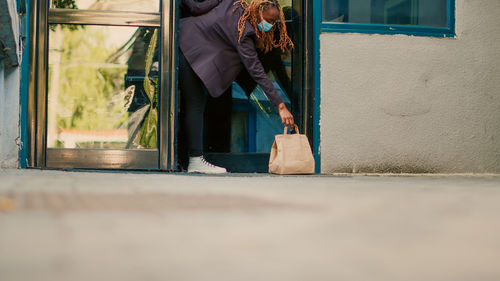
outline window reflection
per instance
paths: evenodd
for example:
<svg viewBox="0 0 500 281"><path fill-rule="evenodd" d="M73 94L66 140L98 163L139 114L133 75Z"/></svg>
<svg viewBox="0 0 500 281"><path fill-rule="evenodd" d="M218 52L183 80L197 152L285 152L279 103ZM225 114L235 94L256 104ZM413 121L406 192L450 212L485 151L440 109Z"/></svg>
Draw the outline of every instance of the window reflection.
<svg viewBox="0 0 500 281"><path fill-rule="evenodd" d="M158 91L158 30L152 28L91 26L52 25L49 40L48 106L47 115L47 146L62 148L122 149L157 148L157 109L156 102Z"/></svg>
<svg viewBox="0 0 500 281"><path fill-rule="evenodd" d="M409 25L443 27L447 27L447 4L448 0L323 0L323 21L328 22L340 22L381 24Z"/></svg>

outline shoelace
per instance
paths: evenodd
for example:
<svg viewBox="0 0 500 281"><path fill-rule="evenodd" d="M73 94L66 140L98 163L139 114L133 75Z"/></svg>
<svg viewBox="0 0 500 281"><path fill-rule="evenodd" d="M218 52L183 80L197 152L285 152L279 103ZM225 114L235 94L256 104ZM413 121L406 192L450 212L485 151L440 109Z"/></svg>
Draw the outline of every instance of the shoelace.
<svg viewBox="0 0 500 281"><path fill-rule="evenodd" d="M218 167L210 163L202 156L200 156L201 161L206 165L212 168L216 168Z"/></svg>

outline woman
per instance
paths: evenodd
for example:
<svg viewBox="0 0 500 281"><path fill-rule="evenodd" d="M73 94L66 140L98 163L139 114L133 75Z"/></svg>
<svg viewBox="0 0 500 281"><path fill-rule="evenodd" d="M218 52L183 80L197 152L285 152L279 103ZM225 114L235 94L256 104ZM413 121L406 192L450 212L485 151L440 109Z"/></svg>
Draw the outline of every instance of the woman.
<svg viewBox="0 0 500 281"><path fill-rule="evenodd" d="M206 95L205 90L213 97L219 97L227 90L243 68L248 72L255 82L261 86L273 105L277 106L284 125L289 126L294 124L293 116L286 107L283 101L267 76L257 55L257 49L267 52L278 46L283 50L294 46L287 34L283 12L277 0L251 0L249 4L243 0L222 0L215 8L200 16L183 18L180 22L179 45L180 49L179 68L179 84L185 109L185 125L187 133L189 152L188 172L215 173L225 173L226 169L209 164L203 157L203 115L206 103ZM279 29L280 38L274 42L274 29ZM182 0L185 4L189 5L187 0Z"/></svg>

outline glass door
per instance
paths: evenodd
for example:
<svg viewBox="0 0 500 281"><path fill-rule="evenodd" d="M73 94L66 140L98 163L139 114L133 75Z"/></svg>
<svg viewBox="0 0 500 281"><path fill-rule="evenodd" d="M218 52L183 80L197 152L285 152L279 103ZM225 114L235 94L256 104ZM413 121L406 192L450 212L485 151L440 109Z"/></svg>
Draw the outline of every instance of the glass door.
<svg viewBox="0 0 500 281"><path fill-rule="evenodd" d="M90 0L48 0L38 2L36 14L37 45L35 51L36 70L30 82L37 85L31 89L37 111L31 140L35 144L31 159L34 167L59 168L121 169L176 170L174 142L174 133L176 102L176 88L174 68L174 37L175 23L173 19L174 1L146 0L112 0L108 1Z"/></svg>
<svg viewBox="0 0 500 281"><path fill-rule="evenodd" d="M276 134L283 134L283 127L277 109L273 106L260 87L255 85L250 76L242 74L234 83L231 90L220 98L215 99L209 98L205 116L205 130L204 149L207 159L214 164L226 168L231 172L268 172L268 166L269 154ZM310 125L312 120L312 114L310 110L312 103L311 81L307 75L309 73L310 55L308 44L308 24L308 1L302 0L281 0L280 3L284 11L288 33L295 45L294 49L286 53L276 49L267 54L259 54L262 63L269 76L294 118L302 133L312 136L312 129Z"/></svg>

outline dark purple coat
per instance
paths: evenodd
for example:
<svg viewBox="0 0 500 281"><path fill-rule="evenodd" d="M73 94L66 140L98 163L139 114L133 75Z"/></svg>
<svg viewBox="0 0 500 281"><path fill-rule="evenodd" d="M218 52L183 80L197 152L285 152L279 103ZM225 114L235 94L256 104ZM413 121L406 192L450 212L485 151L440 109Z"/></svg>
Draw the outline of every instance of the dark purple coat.
<svg viewBox="0 0 500 281"><path fill-rule="evenodd" d="M211 96L219 98L230 86L244 67L256 83L259 84L272 103L275 107L283 101L267 76L257 54L256 43L257 37L254 29L248 21L240 43L238 43L238 21L243 11L239 6L233 6L234 0L222 0L219 5L201 16L180 19L179 45L182 52L195 72L201 79ZM183 0L180 4L189 5L188 0Z"/></svg>
<svg viewBox="0 0 500 281"><path fill-rule="evenodd" d="M207 0L202 2L198 2L194 0L182 0L180 4L181 12L184 11L189 13L189 15L196 16L206 13L212 9L219 4L222 0Z"/></svg>

